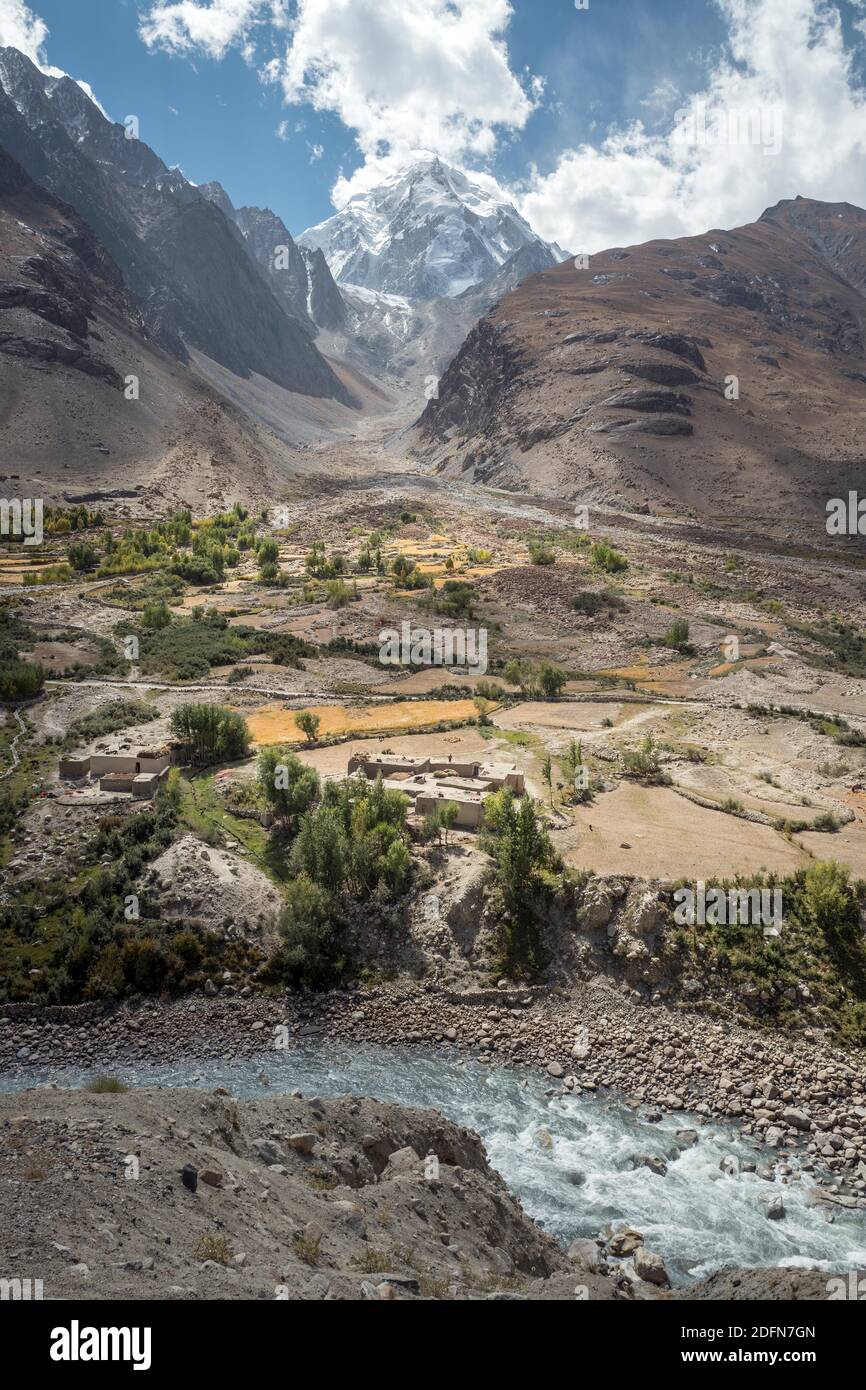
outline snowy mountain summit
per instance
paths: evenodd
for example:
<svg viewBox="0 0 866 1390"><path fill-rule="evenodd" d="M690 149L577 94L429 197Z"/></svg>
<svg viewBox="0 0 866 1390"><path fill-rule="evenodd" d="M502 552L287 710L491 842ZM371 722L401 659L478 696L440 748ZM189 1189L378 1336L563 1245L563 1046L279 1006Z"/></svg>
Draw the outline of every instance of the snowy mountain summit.
<svg viewBox="0 0 866 1390"><path fill-rule="evenodd" d="M301 235L300 244L322 251L338 284L402 297L411 302L458 295L493 276L511 257L528 246L549 252L549 265L565 258L559 247L542 242L512 204L495 196L461 172L432 155L423 157L370 191L355 196L339 213Z"/></svg>

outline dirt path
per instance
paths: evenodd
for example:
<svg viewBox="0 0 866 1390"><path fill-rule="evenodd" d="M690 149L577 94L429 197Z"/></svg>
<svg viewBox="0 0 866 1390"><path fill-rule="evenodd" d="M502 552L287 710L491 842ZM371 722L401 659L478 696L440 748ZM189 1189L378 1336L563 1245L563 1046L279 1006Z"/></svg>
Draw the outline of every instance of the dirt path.
<svg viewBox="0 0 866 1390"><path fill-rule="evenodd" d="M9 750L12 757L12 766L5 771L0 776L0 781L5 780L12 775L20 765L21 759L17 750L17 746L23 736L26 735L26 726L17 710L13 710L12 712L19 726L19 733L10 741Z"/></svg>

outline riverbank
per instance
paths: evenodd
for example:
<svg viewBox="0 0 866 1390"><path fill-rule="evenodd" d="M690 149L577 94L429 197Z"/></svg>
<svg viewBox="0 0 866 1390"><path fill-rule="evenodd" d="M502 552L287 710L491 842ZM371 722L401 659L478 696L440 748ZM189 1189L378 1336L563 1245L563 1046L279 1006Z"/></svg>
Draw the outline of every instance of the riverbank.
<svg viewBox="0 0 866 1390"><path fill-rule="evenodd" d="M727 1268L672 1290L659 1248L640 1232L622 1224L564 1246L539 1226L498 1171L475 1132L436 1111L374 1100L293 1093L256 1099L235 1097L224 1085L205 1090L137 1087L123 1094L48 1088L0 1097L0 1259L4 1271L39 1281L43 1298L103 1300L463 1300L826 1299L832 1287L830 1269L852 1255L851 1232L800 1228L805 1251L818 1268ZM686 1173L682 1184L700 1200L715 1186ZM753 1213L751 1222L779 1242L781 1225ZM698 1148L682 1142L681 1163L693 1162ZM572 1206L583 1206L586 1194L572 1190ZM771 1264L780 1245L763 1247Z"/></svg>
<svg viewBox="0 0 866 1390"><path fill-rule="evenodd" d="M507 1067L546 1074L551 1092L574 1095L613 1092L647 1115L693 1114L698 1122L723 1121L771 1152L781 1178L793 1158L831 1205L866 1209L866 1065L861 1057L830 1047L808 1030L797 1037L782 1037L658 1005L637 1005L598 980L575 988L567 998L516 990L457 993L401 984L321 996L294 994L270 999L221 983L225 993L108 1009L90 1006L68 1011L11 1006L0 1007L0 1073L49 1079L53 1069L73 1065L120 1074L130 1064L258 1058L266 1071L268 1054L310 1041L440 1050L445 1058L473 1057L490 1068Z"/></svg>

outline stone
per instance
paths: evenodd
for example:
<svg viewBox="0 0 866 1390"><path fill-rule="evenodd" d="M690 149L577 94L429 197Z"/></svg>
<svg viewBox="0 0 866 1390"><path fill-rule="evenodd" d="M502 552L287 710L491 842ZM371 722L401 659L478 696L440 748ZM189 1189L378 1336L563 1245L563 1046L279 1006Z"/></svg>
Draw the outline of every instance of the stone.
<svg viewBox="0 0 866 1390"><path fill-rule="evenodd" d="M281 1162L285 1156L284 1150L276 1141L265 1138L259 1138L253 1142L253 1149L256 1155L266 1164L270 1166Z"/></svg>
<svg viewBox="0 0 866 1390"><path fill-rule="evenodd" d="M588 1239L576 1239L569 1246L566 1253L569 1259L579 1266L595 1272L602 1272L603 1262L601 1252L595 1241Z"/></svg>
<svg viewBox="0 0 866 1390"><path fill-rule="evenodd" d="M658 1255L639 1245L634 1251L633 1262L635 1273L642 1281L661 1287L669 1287L669 1278L662 1258Z"/></svg>
<svg viewBox="0 0 866 1390"><path fill-rule="evenodd" d="M785 1218L786 1214L786 1210L783 1202L781 1198L777 1196L766 1196L759 1199L760 1204L764 1210L764 1214L768 1220L781 1220Z"/></svg>
<svg viewBox="0 0 866 1390"><path fill-rule="evenodd" d="M614 1257L623 1257L632 1254L643 1242L643 1235L629 1227L613 1234L608 1243L608 1252Z"/></svg>
<svg viewBox="0 0 866 1390"><path fill-rule="evenodd" d="M784 1123L791 1128L803 1131L809 1131L813 1125L810 1118L803 1110L792 1108L787 1108L782 1111L781 1119Z"/></svg>
<svg viewBox="0 0 866 1390"><path fill-rule="evenodd" d="M198 1181L198 1172L194 1165L187 1163L183 1168L181 1172L182 1183L190 1192L195 1193L197 1189Z"/></svg>
<svg viewBox="0 0 866 1390"><path fill-rule="evenodd" d="M646 1154L640 1154L633 1157L633 1163L635 1167L646 1167L653 1173L658 1176L664 1177L667 1173L667 1165L663 1158L656 1155Z"/></svg>
<svg viewBox="0 0 866 1390"><path fill-rule="evenodd" d="M296 1152L306 1155L311 1155L314 1151L318 1138L315 1133L303 1132L287 1136L285 1140L286 1145Z"/></svg>
<svg viewBox="0 0 866 1390"><path fill-rule="evenodd" d="M390 1154L385 1170L381 1176L385 1180L400 1176L420 1176L423 1170L422 1160L412 1147L405 1147Z"/></svg>

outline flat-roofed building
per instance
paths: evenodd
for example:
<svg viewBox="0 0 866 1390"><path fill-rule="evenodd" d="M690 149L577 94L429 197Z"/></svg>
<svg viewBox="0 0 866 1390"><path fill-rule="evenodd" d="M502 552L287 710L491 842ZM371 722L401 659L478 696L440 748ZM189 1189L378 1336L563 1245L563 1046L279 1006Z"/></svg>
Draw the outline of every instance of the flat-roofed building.
<svg viewBox="0 0 866 1390"><path fill-rule="evenodd" d="M486 797L505 786L518 795L523 795L525 788L524 774L512 765L489 763L471 759L446 757L416 757L385 753L372 754L356 753L349 759L348 770L350 775L361 773L371 780L381 776L385 785L406 795L415 814L424 817L451 801L458 807L456 824L460 829L480 830L484 820L483 804Z"/></svg>
<svg viewBox="0 0 866 1390"><path fill-rule="evenodd" d="M116 771L103 773L99 779L99 790L105 792L131 794L138 774L133 770L131 771Z"/></svg>

